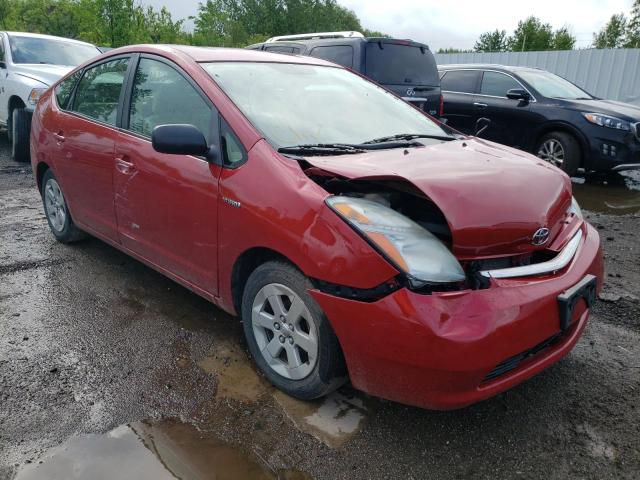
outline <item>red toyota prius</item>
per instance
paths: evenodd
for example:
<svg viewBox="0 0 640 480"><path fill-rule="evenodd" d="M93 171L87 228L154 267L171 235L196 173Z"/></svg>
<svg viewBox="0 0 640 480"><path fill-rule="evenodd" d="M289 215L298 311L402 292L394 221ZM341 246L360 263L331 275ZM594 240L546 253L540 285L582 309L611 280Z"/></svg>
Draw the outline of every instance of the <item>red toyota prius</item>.
<svg viewBox="0 0 640 480"><path fill-rule="evenodd" d="M257 365L277 388L303 400L323 396L349 379L356 388L387 399L434 409L459 408L497 394L529 378L565 356L580 338L602 280L603 264L598 233L584 219L572 196L570 179L558 169L529 154L454 132L375 84L339 66L318 59L244 50L165 46L134 46L113 50L73 71L42 96L32 120L31 156L50 229L59 242L71 242L90 234L116 247L242 319L248 347Z"/></svg>

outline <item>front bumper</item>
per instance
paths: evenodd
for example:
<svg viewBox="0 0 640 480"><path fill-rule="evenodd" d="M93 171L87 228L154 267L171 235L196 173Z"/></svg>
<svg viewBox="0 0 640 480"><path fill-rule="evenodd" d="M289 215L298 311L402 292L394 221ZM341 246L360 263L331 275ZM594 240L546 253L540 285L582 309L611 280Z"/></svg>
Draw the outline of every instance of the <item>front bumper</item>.
<svg viewBox="0 0 640 480"><path fill-rule="evenodd" d="M560 272L552 276L511 279L494 279L490 288L425 295L401 289L377 301L369 303L335 297L318 291L312 291L313 296L327 315L340 341L353 385L371 394L403 403L434 409L449 409L460 408L490 397L510 388L541 371L562 358L574 347L585 328L589 312L584 303L577 305L570 328L561 334L557 296L589 274L596 275L600 289L603 276L602 252L597 231L586 223L584 238L572 262ZM515 366L498 375L495 369L522 356Z"/></svg>
<svg viewBox="0 0 640 480"><path fill-rule="evenodd" d="M588 170L605 171L609 170L614 171L622 171L627 170L640 169L640 134L634 128L632 132L625 132L617 130L590 125L585 131L588 139L589 149L586 160L585 166Z"/></svg>

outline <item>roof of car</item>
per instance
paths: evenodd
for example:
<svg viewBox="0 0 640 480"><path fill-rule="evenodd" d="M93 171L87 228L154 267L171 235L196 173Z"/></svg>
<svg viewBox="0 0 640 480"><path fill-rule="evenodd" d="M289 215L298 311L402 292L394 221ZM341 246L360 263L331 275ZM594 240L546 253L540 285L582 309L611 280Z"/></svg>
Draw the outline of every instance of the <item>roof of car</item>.
<svg viewBox="0 0 640 480"><path fill-rule="evenodd" d="M530 71L539 70L538 68L523 66L510 66L498 64L443 64L437 66L438 70L455 69L492 69L503 70L511 72L524 71Z"/></svg>
<svg viewBox="0 0 640 480"><path fill-rule="evenodd" d="M3 33L10 35L8 36L21 37L38 38L54 40L63 41L79 44L91 46L96 46L86 42L69 38L56 36L25 32L21 32L7 31Z"/></svg>
<svg viewBox="0 0 640 480"><path fill-rule="evenodd" d="M384 37L331 37L329 38L288 39L273 41L266 41L249 45L245 48L250 49L265 46L272 47L282 45L312 46L321 45L345 45L355 43L370 43L377 42L402 44L417 47L423 47L429 50L429 45L409 39L404 39Z"/></svg>
<svg viewBox="0 0 640 480"><path fill-rule="evenodd" d="M186 55L196 62L261 62L305 64L329 66L337 67L333 63L320 59L312 57L277 53L239 48L205 47L199 47L179 45L165 45L151 44L149 45L134 45L120 48L108 51L108 55L129 52L138 52L178 54Z"/></svg>

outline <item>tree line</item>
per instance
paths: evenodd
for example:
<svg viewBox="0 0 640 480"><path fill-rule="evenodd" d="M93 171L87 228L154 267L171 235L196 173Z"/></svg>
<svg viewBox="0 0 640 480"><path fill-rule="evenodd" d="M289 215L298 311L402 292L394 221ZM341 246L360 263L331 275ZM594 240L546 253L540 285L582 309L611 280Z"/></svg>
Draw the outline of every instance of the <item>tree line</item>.
<svg viewBox="0 0 640 480"><path fill-rule="evenodd" d="M82 40L105 47L115 47L139 43L163 43L239 47L262 41L271 36L318 31L358 30L369 36L383 36L385 34L365 29L354 12L338 4L336 0L207 0L199 4L198 10L195 14L184 19L174 19L169 11L164 7L157 9L132 0L0 0L0 27L4 30L41 33ZM192 31L186 31L184 22L192 19L194 27Z"/></svg>
<svg viewBox="0 0 640 480"><path fill-rule="evenodd" d="M629 18L624 13L614 14L603 28L599 32L595 33L593 42L594 48L640 48L640 0L635 0Z"/></svg>
<svg viewBox="0 0 640 480"><path fill-rule="evenodd" d="M539 51L558 50L570 50L575 48L576 39L570 26L566 25L556 30L549 25L533 15L519 22L517 27L512 34L508 35L506 30L497 30L481 33L473 48L468 50L451 48L437 50L439 53L499 52ZM613 15L607 23L600 31L593 34L592 48L640 48L640 0L634 0L629 18L623 13Z"/></svg>

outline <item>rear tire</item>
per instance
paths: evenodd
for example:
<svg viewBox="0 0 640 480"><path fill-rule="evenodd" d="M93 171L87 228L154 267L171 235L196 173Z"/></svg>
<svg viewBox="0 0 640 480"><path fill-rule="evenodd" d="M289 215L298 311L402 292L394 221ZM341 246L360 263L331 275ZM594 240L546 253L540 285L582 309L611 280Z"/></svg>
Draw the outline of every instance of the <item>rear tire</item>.
<svg viewBox="0 0 640 480"><path fill-rule="evenodd" d="M51 169L44 173L42 180L42 190L41 192L45 214L51 231L57 240L62 243L71 243L86 238L86 234L75 226L67 206L63 193L59 184Z"/></svg>
<svg viewBox="0 0 640 480"><path fill-rule="evenodd" d="M272 384L289 395L304 400L319 398L333 391L346 382L347 376L344 359L338 340L322 310L308 292L313 286L307 277L289 264L278 261L270 261L260 266L250 275L243 293L242 306L243 327L249 350L255 362Z"/></svg>
<svg viewBox="0 0 640 480"><path fill-rule="evenodd" d="M30 162L30 147L29 143L30 127L30 123L31 115L23 108L15 108L12 112L11 127L10 125L11 131L10 137L11 141L11 158L17 162Z"/></svg>
<svg viewBox="0 0 640 480"><path fill-rule="evenodd" d="M570 134L562 132L556 131L547 134L541 138L536 147L535 152L537 156L561 169L570 176L574 176L581 165L581 150L578 141Z"/></svg>

